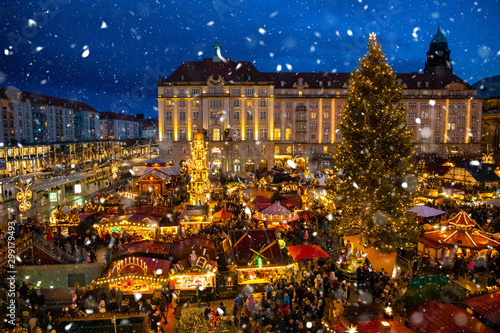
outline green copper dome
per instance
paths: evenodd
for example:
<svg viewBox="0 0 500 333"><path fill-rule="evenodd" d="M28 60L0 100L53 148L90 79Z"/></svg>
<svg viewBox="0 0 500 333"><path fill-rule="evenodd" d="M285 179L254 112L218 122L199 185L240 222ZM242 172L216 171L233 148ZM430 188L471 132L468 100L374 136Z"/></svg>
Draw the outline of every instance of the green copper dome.
<svg viewBox="0 0 500 333"><path fill-rule="evenodd" d="M438 27L438 31L431 41L431 44L438 43L447 43L447 40L443 33L441 31L439 25Z"/></svg>

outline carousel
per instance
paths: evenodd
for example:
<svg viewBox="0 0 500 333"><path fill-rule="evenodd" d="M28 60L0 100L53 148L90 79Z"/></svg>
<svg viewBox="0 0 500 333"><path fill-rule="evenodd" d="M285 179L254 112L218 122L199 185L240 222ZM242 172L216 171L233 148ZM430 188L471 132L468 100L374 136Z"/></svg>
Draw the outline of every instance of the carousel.
<svg viewBox="0 0 500 333"><path fill-rule="evenodd" d="M482 252L500 248L500 234L493 235L482 230L482 228L463 211L454 215L447 221L433 227L428 224L423 226L427 231L419 238L418 247L418 251L422 253L424 257L436 260L442 264L447 259L452 260L457 256L462 256L466 257L471 251L477 251Z"/></svg>
<svg viewBox="0 0 500 333"><path fill-rule="evenodd" d="M167 277L170 267L171 261L167 260L147 257L139 257L131 256L114 262L106 272L93 283L95 286L112 289L121 289L125 295L138 293L145 294L152 294L154 291L159 290L168 285L169 281Z"/></svg>
<svg viewBox="0 0 500 333"><path fill-rule="evenodd" d="M253 217L260 221L262 224L267 223L267 225L273 227L277 227L281 226L286 227L289 222L298 220L299 216L282 205L278 201L270 206L261 211L256 213Z"/></svg>

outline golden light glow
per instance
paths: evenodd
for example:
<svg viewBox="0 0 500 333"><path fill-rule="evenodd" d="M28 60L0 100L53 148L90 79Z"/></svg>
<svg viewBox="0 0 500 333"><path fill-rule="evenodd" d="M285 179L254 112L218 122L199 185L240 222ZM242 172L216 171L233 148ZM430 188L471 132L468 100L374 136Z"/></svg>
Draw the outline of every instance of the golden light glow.
<svg viewBox="0 0 500 333"><path fill-rule="evenodd" d="M23 212L29 210L31 207L31 203L30 201L32 197L32 193L29 189L31 183L27 183L26 187L22 186L14 186L19 189L19 193L18 191L16 198L17 197L18 202L20 202L19 206L19 210Z"/></svg>
<svg viewBox="0 0 500 333"><path fill-rule="evenodd" d="M353 325L348 328L348 333L357 333L358 331L356 326Z"/></svg>
<svg viewBox="0 0 500 333"><path fill-rule="evenodd" d="M445 118L445 123L444 130L445 128L444 137L444 143L447 143L448 139L447 137L448 129L448 125L449 107L449 99L446 99L446 103Z"/></svg>
<svg viewBox="0 0 500 333"><path fill-rule="evenodd" d="M392 308L389 306L388 306L384 308L385 313L390 316L392 315Z"/></svg>
<svg viewBox="0 0 500 333"><path fill-rule="evenodd" d="M465 143L469 143L471 130L470 129L470 119L471 105L471 101L469 98L467 101L467 113L466 124Z"/></svg>
<svg viewBox="0 0 500 333"><path fill-rule="evenodd" d="M322 128L322 124L324 115L323 114L322 99L319 99L319 112L318 129L318 143L322 143L322 132L323 134Z"/></svg>

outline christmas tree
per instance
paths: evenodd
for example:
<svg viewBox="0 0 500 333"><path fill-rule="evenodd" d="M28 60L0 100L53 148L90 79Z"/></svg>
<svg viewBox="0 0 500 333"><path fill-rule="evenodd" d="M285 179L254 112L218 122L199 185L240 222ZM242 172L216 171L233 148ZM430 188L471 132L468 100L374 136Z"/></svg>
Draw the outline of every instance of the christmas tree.
<svg viewBox="0 0 500 333"><path fill-rule="evenodd" d="M342 134L342 141L334 156L338 182L337 190L334 194L338 211L336 229L342 234L359 234L372 245L383 251L389 252L399 248L411 248L419 233L419 227L413 216L407 213L413 202L413 196L417 187L414 146L411 142L412 135L405 122L406 108L399 104L402 94L402 87L396 84L396 76L387 61L375 34L370 34L367 54L360 61L359 67L351 74L349 82L350 88L339 128Z"/></svg>

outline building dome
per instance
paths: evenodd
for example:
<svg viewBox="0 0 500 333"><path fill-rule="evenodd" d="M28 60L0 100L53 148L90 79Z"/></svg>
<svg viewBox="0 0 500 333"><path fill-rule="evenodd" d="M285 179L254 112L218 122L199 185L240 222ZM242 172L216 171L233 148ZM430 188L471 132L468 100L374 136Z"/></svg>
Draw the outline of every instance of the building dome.
<svg viewBox="0 0 500 333"><path fill-rule="evenodd" d="M438 31L435 35L431 41L431 44L444 43L448 43L446 38L442 32L441 33L440 27L438 27Z"/></svg>
<svg viewBox="0 0 500 333"><path fill-rule="evenodd" d="M435 73L442 70L452 72L453 68L452 66L452 62L450 58L450 51L448 45L447 39L441 31L440 27L438 25L438 30L437 32L431 41L427 55L427 60L425 64L424 73Z"/></svg>
<svg viewBox="0 0 500 333"><path fill-rule="evenodd" d="M195 140L202 140L202 141L204 140L204 136L203 133L199 132L197 132L196 134L195 132L194 139Z"/></svg>

